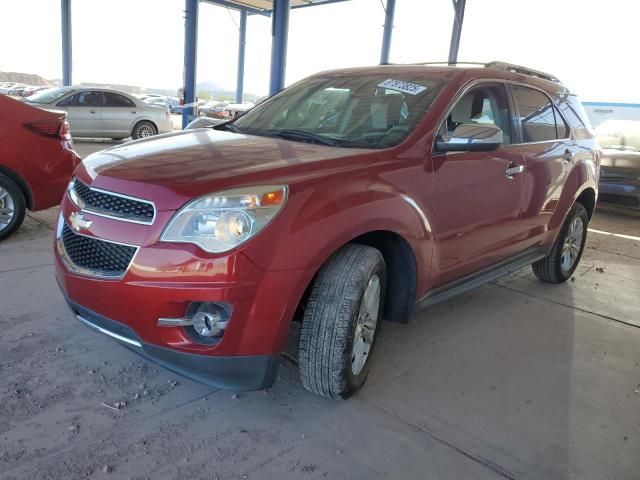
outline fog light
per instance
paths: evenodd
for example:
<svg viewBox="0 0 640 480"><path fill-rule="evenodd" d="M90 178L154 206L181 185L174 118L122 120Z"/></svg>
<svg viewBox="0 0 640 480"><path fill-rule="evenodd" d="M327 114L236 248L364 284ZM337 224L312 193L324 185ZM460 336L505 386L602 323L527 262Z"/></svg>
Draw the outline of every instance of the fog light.
<svg viewBox="0 0 640 480"><path fill-rule="evenodd" d="M203 337L213 337L220 336L228 326L229 315L228 311L219 304L211 303L202 303L196 312L193 317L193 327L197 334Z"/></svg>

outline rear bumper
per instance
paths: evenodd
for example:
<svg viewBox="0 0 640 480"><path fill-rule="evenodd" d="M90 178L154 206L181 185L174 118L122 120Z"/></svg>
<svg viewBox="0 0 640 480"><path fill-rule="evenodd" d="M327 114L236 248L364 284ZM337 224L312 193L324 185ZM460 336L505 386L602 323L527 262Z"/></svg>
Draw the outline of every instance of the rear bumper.
<svg viewBox="0 0 640 480"><path fill-rule="evenodd" d="M100 315L72 302L67 300L72 311L79 321L90 328L114 339L132 351L153 362L173 372L202 383L218 388L245 391L269 388L274 383L279 365L279 355L231 356L214 356L183 352L161 347L143 342L130 328L125 325Z"/></svg>

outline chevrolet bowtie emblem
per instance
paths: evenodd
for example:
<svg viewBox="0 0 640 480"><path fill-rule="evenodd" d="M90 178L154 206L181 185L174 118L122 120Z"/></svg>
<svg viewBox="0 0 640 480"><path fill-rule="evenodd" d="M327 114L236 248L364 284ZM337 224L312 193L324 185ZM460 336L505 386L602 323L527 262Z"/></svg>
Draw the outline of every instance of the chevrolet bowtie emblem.
<svg viewBox="0 0 640 480"><path fill-rule="evenodd" d="M85 220L83 214L79 214L74 212L70 215L69 219L72 229L78 232L82 230L86 230L90 228L92 221Z"/></svg>

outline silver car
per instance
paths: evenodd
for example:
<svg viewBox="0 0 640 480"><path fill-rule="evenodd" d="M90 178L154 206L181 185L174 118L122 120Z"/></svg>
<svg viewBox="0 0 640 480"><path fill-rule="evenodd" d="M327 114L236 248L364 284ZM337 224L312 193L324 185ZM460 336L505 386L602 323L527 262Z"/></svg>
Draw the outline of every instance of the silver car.
<svg viewBox="0 0 640 480"><path fill-rule="evenodd" d="M30 104L48 110L62 110L67 112L67 120L70 124L71 132L74 137L92 137L122 139L130 136L134 139L149 137L161 133L173 131L173 123L168 109L164 106L150 105L126 93L109 89L88 87L57 87L37 93L29 97L25 101Z"/></svg>

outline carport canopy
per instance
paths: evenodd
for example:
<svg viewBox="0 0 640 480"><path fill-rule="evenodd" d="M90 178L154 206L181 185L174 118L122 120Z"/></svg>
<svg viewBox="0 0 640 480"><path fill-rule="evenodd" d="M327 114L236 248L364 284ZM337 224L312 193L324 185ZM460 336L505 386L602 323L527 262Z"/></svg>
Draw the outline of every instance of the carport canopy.
<svg viewBox="0 0 640 480"><path fill-rule="evenodd" d="M243 99L245 50L247 21L248 15L257 15L270 16L272 20L272 40L269 94L273 95L284 87L288 37L289 13L291 9L304 8L348 1L350 0L185 0L185 28L183 94L184 98L183 119L183 128L195 116L196 96L196 68L199 4L202 2L234 9L240 12L238 60L237 69L236 102L241 103ZM72 41L71 0L61 0L61 22L63 73L63 85L72 85ZM382 39L380 64L388 64L389 60L396 0L387 0L383 3L385 18ZM448 60L450 64L456 63L458 52L466 0L451 0L454 10L454 19Z"/></svg>

